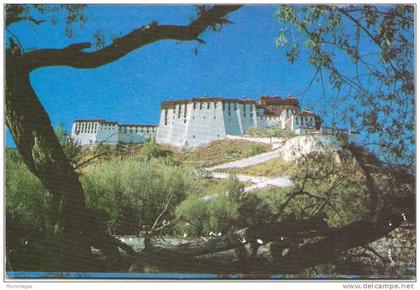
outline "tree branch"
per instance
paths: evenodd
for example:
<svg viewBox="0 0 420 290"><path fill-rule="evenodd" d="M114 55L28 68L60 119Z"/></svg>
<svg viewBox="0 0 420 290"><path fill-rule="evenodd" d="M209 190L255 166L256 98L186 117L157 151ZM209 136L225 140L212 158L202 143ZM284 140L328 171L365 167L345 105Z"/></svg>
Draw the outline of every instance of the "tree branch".
<svg viewBox="0 0 420 290"><path fill-rule="evenodd" d="M22 21L27 21L31 22L36 25L39 25L47 21L45 20L38 20L33 18L33 17L28 16L20 17L16 16L6 17L6 27L9 27L11 24Z"/></svg>
<svg viewBox="0 0 420 290"><path fill-rule="evenodd" d="M216 5L206 11L201 13L199 17L193 20L190 24L185 26L165 25L159 25L155 22L137 29L126 35L116 40L111 44L99 50L91 52L83 52L82 50L91 46L91 43L84 43L74 44L62 49L41 49L33 51L25 55L30 65L31 70L41 67L50 66L69 66L79 68L95 68L112 62L145 45L161 40L169 39L182 41L201 40L197 37L206 30L217 25L222 25L229 22L225 18L227 14L240 8L242 5Z"/></svg>
<svg viewBox="0 0 420 290"><path fill-rule="evenodd" d="M152 227L151 226L151 231L155 230L156 227L162 216L166 213L168 209L172 199L173 199L174 195L175 194L171 194L166 203L164 208L158 216L155 221Z"/></svg>

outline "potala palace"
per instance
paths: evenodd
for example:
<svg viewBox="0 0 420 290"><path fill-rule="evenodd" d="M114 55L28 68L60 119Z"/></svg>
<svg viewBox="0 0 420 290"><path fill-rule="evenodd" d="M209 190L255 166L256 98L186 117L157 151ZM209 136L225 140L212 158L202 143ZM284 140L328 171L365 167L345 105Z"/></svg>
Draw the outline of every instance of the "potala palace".
<svg viewBox="0 0 420 290"><path fill-rule="evenodd" d="M249 128L260 127L264 128L277 126L283 130L289 130L298 136L321 129L321 118L313 112L308 110L301 110L298 100L294 97L288 96L283 99L279 97L262 96L258 101L250 99L239 99L211 98L207 97L182 100L167 101L161 102L160 119L159 125L121 124L100 119L74 120L71 135L73 139L83 145L99 143L110 144L122 143L127 144L134 144L143 143L148 140L155 139L157 143L181 147L195 147L207 144L216 140L224 139L229 135L244 135Z"/></svg>

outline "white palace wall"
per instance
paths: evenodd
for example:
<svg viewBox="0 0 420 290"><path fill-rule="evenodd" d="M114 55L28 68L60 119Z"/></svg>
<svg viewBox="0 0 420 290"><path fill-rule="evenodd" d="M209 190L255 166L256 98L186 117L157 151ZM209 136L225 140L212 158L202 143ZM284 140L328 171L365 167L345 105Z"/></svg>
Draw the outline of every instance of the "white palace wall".
<svg viewBox="0 0 420 290"><path fill-rule="evenodd" d="M126 143L137 144L146 142L146 141L154 138L156 133L156 126L144 125L121 125L115 122L107 122L104 120L76 120L73 124L71 133L71 137L77 142L82 145L87 145L97 143L101 143L109 145L115 145L118 143Z"/></svg>
<svg viewBox="0 0 420 290"><path fill-rule="evenodd" d="M162 144L168 144L180 147L195 147L207 144L213 141L225 138L227 134L234 135L244 135L247 129L258 126L255 104L224 101L219 100L217 101L176 102L176 104L169 108L162 108L161 110L159 127L156 138L156 142Z"/></svg>

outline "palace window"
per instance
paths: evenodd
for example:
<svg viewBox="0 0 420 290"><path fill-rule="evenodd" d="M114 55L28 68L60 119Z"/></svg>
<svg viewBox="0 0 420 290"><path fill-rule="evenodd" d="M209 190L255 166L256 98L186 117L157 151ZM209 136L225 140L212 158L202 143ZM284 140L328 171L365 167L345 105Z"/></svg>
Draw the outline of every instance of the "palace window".
<svg viewBox="0 0 420 290"><path fill-rule="evenodd" d="M178 105L178 118L180 118L181 112L181 105Z"/></svg>
<svg viewBox="0 0 420 290"><path fill-rule="evenodd" d="M237 105L238 104L234 103L234 108L235 112L237 109Z"/></svg>
<svg viewBox="0 0 420 290"><path fill-rule="evenodd" d="M169 110L165 109L164 124L167 125L168 111Z"/></svg>
<svg viewBox="0 0 420 290"><path fill-rule="evenodd" d="M196 104L197 103L193 102L193 110L197 109L196 108Z"/></svg>
<svg viewBox="0 0 420 290"><path fill-rule="evenodd" d="M214 107L216 110L217 106L217 102L214 102Z"/></svg>
<svg viewBox="0 0 420 290"><path fill-rule="evenodd" d="M202 108L202 102L200 102L200 106L199 107L201 111Z"/></svg>
<svg viewBox="0 0 420 290"><path fill-rule="evenodd" d="M186 118L187 112L187 104L185 104L184 107L184 118Z"/></svg>
<svg viewBox="0 0 420 290"><path fill-rule="evenodd" d="M207 109L210 109L210 102L207 102Z"/></svg>

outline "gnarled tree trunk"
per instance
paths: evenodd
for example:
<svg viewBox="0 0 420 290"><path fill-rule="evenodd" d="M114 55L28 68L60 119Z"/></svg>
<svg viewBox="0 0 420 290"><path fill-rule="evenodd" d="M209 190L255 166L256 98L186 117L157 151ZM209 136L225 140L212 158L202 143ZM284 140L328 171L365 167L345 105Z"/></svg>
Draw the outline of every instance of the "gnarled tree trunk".
<svg viewBox="0 0 420 290"><path fill-rule="evenodd" d="M50 192L52 203L52 210L50 216L51 222L55 225L56 231L62 233L62 244L61 259L68 268L78 268L87 263L85 259L89 257L90 249L88 238L85 232L86 222L86 212L84 192L77 176L67 159L54 133L49 117L32 88L29 79L29 71L24 64L19 63L19 55L15 58L9 54L6 60L7 73L6 78L6 121L19 152L30 171L40 179L43 185Z"/></svg>

